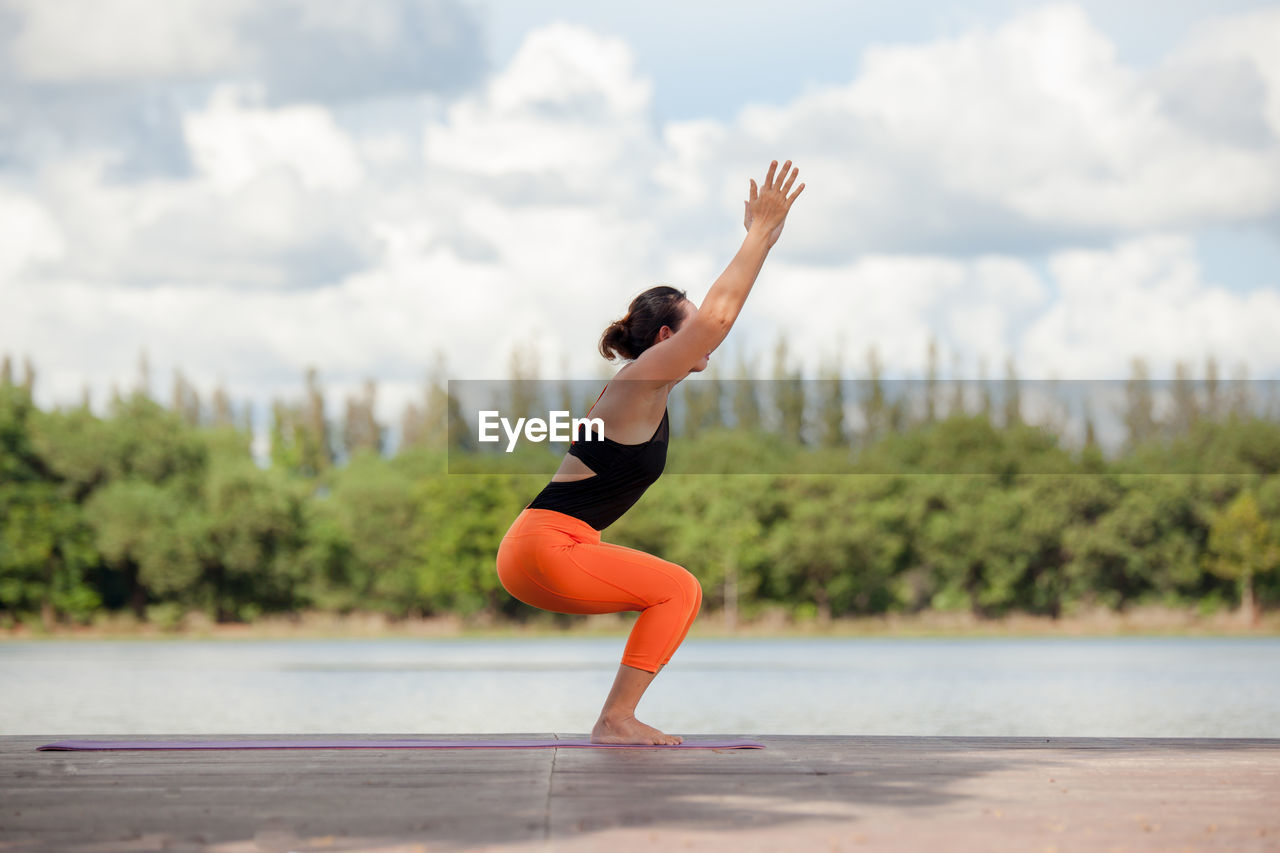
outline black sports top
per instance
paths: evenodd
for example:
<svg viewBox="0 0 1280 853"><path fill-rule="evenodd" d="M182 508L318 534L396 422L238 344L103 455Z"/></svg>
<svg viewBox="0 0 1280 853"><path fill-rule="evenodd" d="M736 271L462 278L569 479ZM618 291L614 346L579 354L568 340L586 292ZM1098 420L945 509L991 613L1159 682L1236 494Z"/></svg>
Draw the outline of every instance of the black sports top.
<svg viewBox="0 0 1280 853"><path fill-rule="evenodd" d="M594 433L580 441L571 441L568 453L580 459L596 474L578 481L550 481L526 508L555 510L582 520L597 530L605 529L633 506L648 487L659 478L665 466L669 433L669 414L664 410L663 418L653 436L643 444L622 444Z"/></svg>

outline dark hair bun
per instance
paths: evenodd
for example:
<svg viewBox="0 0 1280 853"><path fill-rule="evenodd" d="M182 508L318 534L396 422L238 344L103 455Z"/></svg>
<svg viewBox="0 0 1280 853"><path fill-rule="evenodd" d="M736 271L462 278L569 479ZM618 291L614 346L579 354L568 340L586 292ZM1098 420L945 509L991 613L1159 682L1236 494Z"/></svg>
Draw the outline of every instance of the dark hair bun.
<svg viewBox="0 0 1280 853"><path fill-rule="evenodd" d="M631 302L627 315L610 325L602 335L599 348L604 358L611 360L618 356L629 360L637 358L643 351L652 346L663 325L677 330L684 316L682 305L686 298L684 291L665 285L651 288L642 293Z"/></svg>
<svg viewBox="0 0 1280 853"><path fill-rule="evenodd" d="M634 359L637 355L630 344L630 313L628 316L611 324L602 337L600 348L602 353L606 358L611 360L615 357L621 357L628 360Z"/></svg>

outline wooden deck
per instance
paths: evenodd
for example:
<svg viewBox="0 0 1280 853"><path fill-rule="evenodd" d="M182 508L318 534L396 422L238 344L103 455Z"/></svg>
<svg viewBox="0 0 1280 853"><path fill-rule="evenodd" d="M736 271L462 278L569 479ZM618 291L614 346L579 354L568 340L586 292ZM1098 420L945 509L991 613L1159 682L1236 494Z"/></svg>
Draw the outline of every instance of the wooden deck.
<svg viewBox="0 0 1280 853"><path fill-rule="evenodd" d="M47 736L0 736L0 851L306 851L597 850L619 851L1072 850L1280 850L1280 739L1149 739L756 736L766 750L290 750L123 752L36 752L37 745L70 738L111 738L90 733L54 733ZM459 737L422 733L349 737Z"/></svg>

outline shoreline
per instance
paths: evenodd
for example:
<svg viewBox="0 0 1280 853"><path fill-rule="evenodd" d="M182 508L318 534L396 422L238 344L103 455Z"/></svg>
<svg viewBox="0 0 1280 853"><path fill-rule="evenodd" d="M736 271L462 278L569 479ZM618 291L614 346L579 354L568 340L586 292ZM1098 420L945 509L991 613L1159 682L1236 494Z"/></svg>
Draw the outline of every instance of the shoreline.
<svg viewBox="0 0 1280 853"><path fill-rule="evenodd" d="M1180 636L1223 637L1280 637L1280 611L1263 613L1252 623L1236 612L1203 613L1148 605L1118 613L1106 610L1087 611L1057 618L1018 614L996 619L982 619L967 613L932 612L800 622L794 622L779 612L769 612L752 621L729 625L721 611L699 616L688 636L694 639L763 639L863 637L898 638ZM252 623L215 624L201 613L191 612L176 627L136 621L130 614L115 614L88 626L60 625L47 629L23 623L0 631L0 642L102 640L422 639L481 639L561 637L623 637L629 632L635 614L609 614L575 617L568 625L554 623L549 617L522 624L470 621L454 616L393 620L380 613L338 614L315 612L261 618Z"/></svg>

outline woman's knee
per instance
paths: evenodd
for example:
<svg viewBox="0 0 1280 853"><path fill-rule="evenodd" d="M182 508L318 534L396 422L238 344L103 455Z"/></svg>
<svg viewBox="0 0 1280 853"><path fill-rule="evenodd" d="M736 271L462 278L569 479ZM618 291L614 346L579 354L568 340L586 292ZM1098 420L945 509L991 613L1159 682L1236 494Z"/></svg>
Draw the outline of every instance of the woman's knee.
<svg viewBox="0 0 1280 853"><path fill-rule="evenodd" d="M679 567L678 577L683 597L689 604L690 611L696 613L700 608L703 596L701 584L697 577L683 567Z"/></svg>

